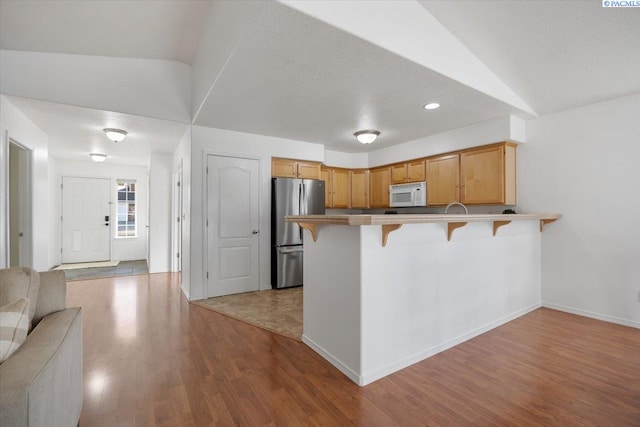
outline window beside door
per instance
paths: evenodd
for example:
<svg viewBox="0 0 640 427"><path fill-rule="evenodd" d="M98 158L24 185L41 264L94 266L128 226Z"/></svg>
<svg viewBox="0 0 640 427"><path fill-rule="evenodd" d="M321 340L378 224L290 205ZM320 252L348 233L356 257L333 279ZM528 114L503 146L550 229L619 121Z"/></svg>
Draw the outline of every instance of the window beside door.
<svg viewBox="0 0 640 427"><path fill-rule="evenodd" d="M135 180L127 180L117 179L117 218L116 237L137 237L137 223L136 200L136 184Z"/></svg>

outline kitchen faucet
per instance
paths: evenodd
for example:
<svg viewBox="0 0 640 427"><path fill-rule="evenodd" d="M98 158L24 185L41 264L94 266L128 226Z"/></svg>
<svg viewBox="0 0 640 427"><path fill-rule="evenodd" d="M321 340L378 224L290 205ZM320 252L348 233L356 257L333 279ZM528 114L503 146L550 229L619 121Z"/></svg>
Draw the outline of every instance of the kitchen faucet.
<svg viewBox="0 0 640 427"><path fill-rule="evenodd" d="M464 210L466 215L467 213L468 215L468 210L466 206L463 204L459 202L451 202L446 206L445 211L444 213L447 214L450 207L457 205L461 206Z"/></svg>

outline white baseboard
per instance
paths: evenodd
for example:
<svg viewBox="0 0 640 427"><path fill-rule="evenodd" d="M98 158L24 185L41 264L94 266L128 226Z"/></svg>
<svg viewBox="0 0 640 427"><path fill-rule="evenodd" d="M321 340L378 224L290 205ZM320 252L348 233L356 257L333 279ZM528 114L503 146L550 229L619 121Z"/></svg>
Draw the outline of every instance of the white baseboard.
<svg viewBox="0 0 640 427"><path fill-rule="evenodd" d="M475 337L524 315L532 311L541 307L541 303L536 303L477 328L459 336L432 347L424 350L378 369L372 372L360 374L356 372L344 364L330 353L303 334L302 341L318 353L330 363L354 382L361 386L364 386L393 373L405 368Z"/></svg>
<svg viewBox="0 0 640 427"><path fill-rule="evenodd" d="M185 288L183 283L181 286L181 290L184 295L188 301L191 301L190 295Z"/></svg>
<svg viewBox="0 0 640 427"><path fill-rule="evenodd" d="M347 366L342 363L342 362L311 339L303 334L302 337L302 342L306 344L345 375L350 379L357 384L361 386L366 385L361 383L361 377L357 373Z"/></svg>
<svg viewBox="0 0 640 427"><path fill-rule="evenodd" d="M542 302L543 307L573 314L600 320L631 327L640 329L640 322L616 317L592 312L571 307L564 306L546 302Z"/></svg>

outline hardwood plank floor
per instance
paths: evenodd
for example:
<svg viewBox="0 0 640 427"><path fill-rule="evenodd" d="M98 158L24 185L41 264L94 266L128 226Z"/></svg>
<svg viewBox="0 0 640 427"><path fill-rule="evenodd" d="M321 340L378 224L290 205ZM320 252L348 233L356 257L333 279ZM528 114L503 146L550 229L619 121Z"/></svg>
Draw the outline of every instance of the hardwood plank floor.
<svg viewBox="0 0 640 427"><path fill-rule="evenodd" d="M640 330L546 309L541 309L361 389L303 344L188 303L180 292L177 274L154 274L70 282L68 286L68 305L83 307L84 335L84 402L80 426L337 425L395 426L440 425L575 425L640 426Z"/></svg>

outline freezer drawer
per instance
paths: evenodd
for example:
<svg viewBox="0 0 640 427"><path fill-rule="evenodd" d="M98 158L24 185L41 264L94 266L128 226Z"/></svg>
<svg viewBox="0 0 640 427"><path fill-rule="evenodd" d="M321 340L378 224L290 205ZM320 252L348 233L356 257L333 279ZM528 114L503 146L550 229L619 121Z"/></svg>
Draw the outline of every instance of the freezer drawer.
<svg viewBox="0 0 640 427"><path fill-rule="evenodd" d="M272 280L272 287L279 288L283 288L295 286L299 286L303 284L303 245L297 246L277 247L272 255L275 259L274 263L272 259L272 268L275 267L275 280Z"/></svg>

